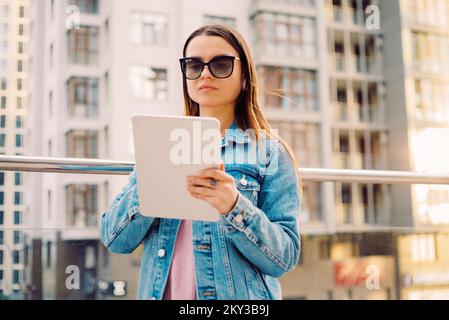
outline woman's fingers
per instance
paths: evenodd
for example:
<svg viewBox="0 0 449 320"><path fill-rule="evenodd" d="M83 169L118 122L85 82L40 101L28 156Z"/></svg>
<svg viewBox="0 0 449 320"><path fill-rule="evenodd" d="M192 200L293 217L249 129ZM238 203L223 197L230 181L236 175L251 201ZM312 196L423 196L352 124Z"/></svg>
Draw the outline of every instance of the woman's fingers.
<svg viewBox="0 0 449 320"><path fill-rule="evenodd" d="M193 193L198 194L209 197L213 197L216 196L216 190L208 188L208 187L197 186L189 185L188 187L188 191L193 194Z"/></svg>
<svg viewBox="0 0 449 320"><path fill-rule="evenodd" d="M214 187L211 183L211 178L203 178L196 176L189 176L187 179L187 183L191 185L195 185L200 186L207 187L211 189L215 188Z"/></svg>
<svg viewBox="0 0 449 320"><path fill-rule="evenodd" d="M233 181L233 178L229 175L225 173L225 172L218 169L205 169L207 170L202 170L198 172L197 176L203 178L213 178L217 180L218 181L231 181L231 178Z"/></svg>

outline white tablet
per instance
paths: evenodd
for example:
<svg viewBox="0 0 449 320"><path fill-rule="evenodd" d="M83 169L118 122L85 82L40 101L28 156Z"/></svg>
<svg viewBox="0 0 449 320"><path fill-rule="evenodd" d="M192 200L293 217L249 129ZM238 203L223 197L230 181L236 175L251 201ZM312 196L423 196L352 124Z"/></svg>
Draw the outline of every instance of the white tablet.
<svg viewBox="0 0 449 320"><path fill-rule="evenodd" d="M200 169L218 167L221 157L221 143L220 124L218 119L202 117L178 116L157 116L137 115L132 118L135 155L135 164L140 213L146 216L166 218L211 221L218 221L220 215L217 210L206 202L192 197L186 188L187 184L186 177L190 175L195 175Z"/></svg>

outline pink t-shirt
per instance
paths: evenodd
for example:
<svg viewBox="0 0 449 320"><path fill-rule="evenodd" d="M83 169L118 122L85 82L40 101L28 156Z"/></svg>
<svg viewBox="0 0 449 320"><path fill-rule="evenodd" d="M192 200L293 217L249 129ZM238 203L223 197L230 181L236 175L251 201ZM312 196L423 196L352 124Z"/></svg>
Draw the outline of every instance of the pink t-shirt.
<svg viewBox="0 0 449 320"><path fill-rule="evenodd" d="M181 220L174 251L167 282L163 297L164 300L196 300L197 298L196 293L195 272L192 237L192 220Z"/></svg>

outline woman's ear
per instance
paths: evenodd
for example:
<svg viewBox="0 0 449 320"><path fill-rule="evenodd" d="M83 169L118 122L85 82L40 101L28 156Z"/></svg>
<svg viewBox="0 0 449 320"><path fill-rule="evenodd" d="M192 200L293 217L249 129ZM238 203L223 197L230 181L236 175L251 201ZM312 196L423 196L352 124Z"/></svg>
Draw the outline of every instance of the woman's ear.
<svg viewBox="0 0 449 320"><path fill-rule="evenodd" d="M243 79L242 86L242 90L245 91L246 91L246 79Z"/></svg>

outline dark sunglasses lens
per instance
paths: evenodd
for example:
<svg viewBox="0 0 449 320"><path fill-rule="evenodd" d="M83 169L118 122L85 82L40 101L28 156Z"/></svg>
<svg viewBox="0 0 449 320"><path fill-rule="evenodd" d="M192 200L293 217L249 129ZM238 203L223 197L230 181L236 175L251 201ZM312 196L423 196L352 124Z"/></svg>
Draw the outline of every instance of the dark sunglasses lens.
<svg viewBox="0 0 449 320"><path fill-rule="evenodd" d="M194 79L200 76L202 69L203 65L202 62L196 59L188 59L183 61L182 68L186 77L189 79Z"/></svg>
<svg viewBox="0 0 449 320"><path fill-rule="evenodd" d="M234 58L230 57L217 57L210 62L210 66L212 74L216 77L219 78L225 78L230 76L233 70L233 62Z"/></svg>

